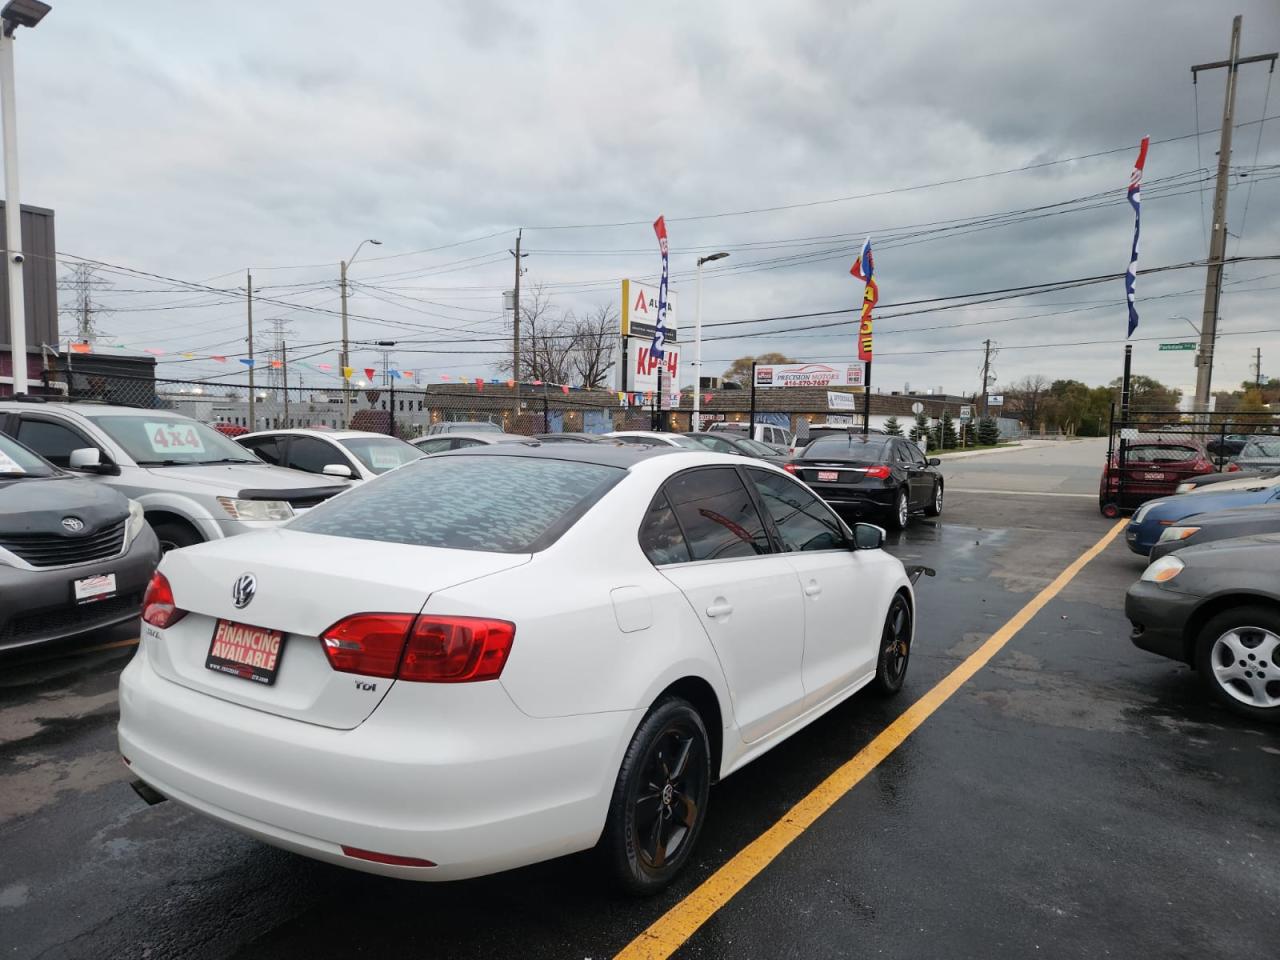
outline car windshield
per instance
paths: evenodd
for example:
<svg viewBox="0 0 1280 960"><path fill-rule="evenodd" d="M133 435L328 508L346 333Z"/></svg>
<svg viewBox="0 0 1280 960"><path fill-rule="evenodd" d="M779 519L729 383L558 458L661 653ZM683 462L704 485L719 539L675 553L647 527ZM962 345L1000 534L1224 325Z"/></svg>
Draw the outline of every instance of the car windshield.
<svg viewBox="0 0 1280 960"><path fill-rule="evenodd" d="M183 416L158 412L144 415L87 415L89 419L115 441L140 466L163 466L226 463L257 463L261 462L229 438L200 422Z"/></svg>
<svg viewBox="0 0 1280 960"><path fill-rule="evenodd" d="M359 437L340 440L341 445L355 455L366 468L378 475L423 457L423 451L406 442L390 437Z"/></svg>
<svg viewBox="0 0 1280 960"><path fill-rule="evenodd" d="M1275 457L1280 457L1280 439L1270 439L1264 440L1254 439L1247 444L1243 451L1242 456L1248 457L1252 456Z"/></svg>
<svg viewBox="0 0 1280 960"><path fill-rule="evenodd" d="M544 549L566 530L585 510L626 474L621 468L597 464L517 456L459 454L424 458L326 502L294 520L289 529L348 538L497 553L526 553Z"/></svg>
<svg viewBox="0 0 1280 960"><path fill-rule="evenodd" d="M810 459L842 459L862 461L880 461L886 457L887 438L873 436L865 438L860 435L834 434L819 437L810 443L803 452L804 457Z"/></svg>
<svg viewBox="0 0 1280 960"><path fill-rule="evenodd" d="M56 469L44 459L6 435L0 433L0 477L8 478L28 476L35 477L48 477L56 474Z"/></svg>

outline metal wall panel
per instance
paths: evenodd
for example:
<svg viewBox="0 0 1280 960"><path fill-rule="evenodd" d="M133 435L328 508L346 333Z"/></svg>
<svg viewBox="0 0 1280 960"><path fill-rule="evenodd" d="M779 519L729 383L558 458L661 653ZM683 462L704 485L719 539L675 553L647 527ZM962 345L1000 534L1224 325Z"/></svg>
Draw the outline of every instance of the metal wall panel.
<svg viewBox="0 0 1280 960"><path fill-rule="evenodd" d="M58 337L57 314L57 266L55 255L54 210L22 205L22 246L25 259L23 269L27 341L29 351L38 352L41 342L56 346ZM7 270L0 268L0 344L8 344L9 319ZM3 216L4 203L0 200L0 248L8 249Z"/></svg>

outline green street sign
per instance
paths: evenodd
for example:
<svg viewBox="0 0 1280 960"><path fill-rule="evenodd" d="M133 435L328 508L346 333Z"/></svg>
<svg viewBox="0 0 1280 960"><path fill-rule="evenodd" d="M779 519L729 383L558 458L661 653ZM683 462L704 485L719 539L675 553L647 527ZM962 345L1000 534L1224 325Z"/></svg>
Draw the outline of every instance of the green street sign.
<svg viewBox="0 0 1280 960"><path fill-rule="evenodd" d="M1178 342L1176 343L1163 343L1159 344L1159 351L1191 351L1197 348L1195 342Z"/></svg>

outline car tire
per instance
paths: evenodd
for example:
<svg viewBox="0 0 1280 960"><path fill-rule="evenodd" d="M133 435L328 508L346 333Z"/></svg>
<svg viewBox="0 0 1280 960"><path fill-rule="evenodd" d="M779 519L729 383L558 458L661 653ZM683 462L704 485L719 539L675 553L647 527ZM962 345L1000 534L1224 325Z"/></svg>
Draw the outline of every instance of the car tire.
<svg viewBox="0 0 1280 960"><path fill-rule="evenodd" d="M934 486L933 496L930 505L925 508L925 515L929 517L937 517L941 515L943 510L944 487L941 481L937 481Z"/></svg>
<svg viewBox="0 0 1280 960"><path fill-rule="evenodd" d="M911 607L902 593L895 595L887 613L881 637L875 676L871 687L880 696L891 696L900 692L904 683L911 650L913 617Z"/></svg>
<svg viewBox="0 0 1280 960"><path fill-rule="evenodd" d="M898 490L892 507L886 519L886 526L890 529L897 531L905 530L909 522L909 499L906 487Z"/></svg>
<svg viewBox="0 0 1280 960"><path fill-rule="evenodd" d="M1210 692L1224 706L1245 717L1272 723L1280 722L1280 619L1280 610L1260 605L1246 605L1232 608L1210 619L1201 630L1197 638L1194 654L1196 667Z"/></svg>
<svg viewBox="0 0 1280 960"><path fill-rule="evenodd" d="M189 525L180 521L163 521L152 525L157 538L160 544L162 555L172 550L198 543L204 542L199 533Z"/></svg>
<svg viewBox="0 0 1280 960"><path fill-rule="evenodd" d="M617 778L599 848L607 871L623 890L634 895L653 895L670 883L688 861L704 822L711 777L711 746L702 718L693 706L681 698L669 697L659 700L640 723L626 751Z"/></svg>

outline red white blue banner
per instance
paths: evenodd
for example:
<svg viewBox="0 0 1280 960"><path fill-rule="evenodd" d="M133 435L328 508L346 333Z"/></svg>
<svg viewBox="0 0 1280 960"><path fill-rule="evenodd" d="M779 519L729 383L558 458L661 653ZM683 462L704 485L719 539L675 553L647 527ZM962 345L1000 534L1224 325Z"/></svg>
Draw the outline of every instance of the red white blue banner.
<svg viewBox="0 0 1280 960"><path fill-rule="evenodd" d="M1139 318L1135 303L1135 291L1140 231L1141 180L1149 144L1149 137L1145 137L1141 140L1139 155L1130 179L1128 190L1128 199L1135 213L1135 225L1130 260L1125 279L1125 285L1128 310L1128 331L1127 336L1131 336L1138 326Z"/></svg>
<svg viewBox="0 0 1280 960"><path fill-rule="evenodd" d="M658 300L657 315L653 340L650 352L655 360L663 360L665 352L664 348L666 335L665 323L667 307L668 275L668 239L663 215L658 217L653 226L658 240L661 256L661 271Z"/></svg>

